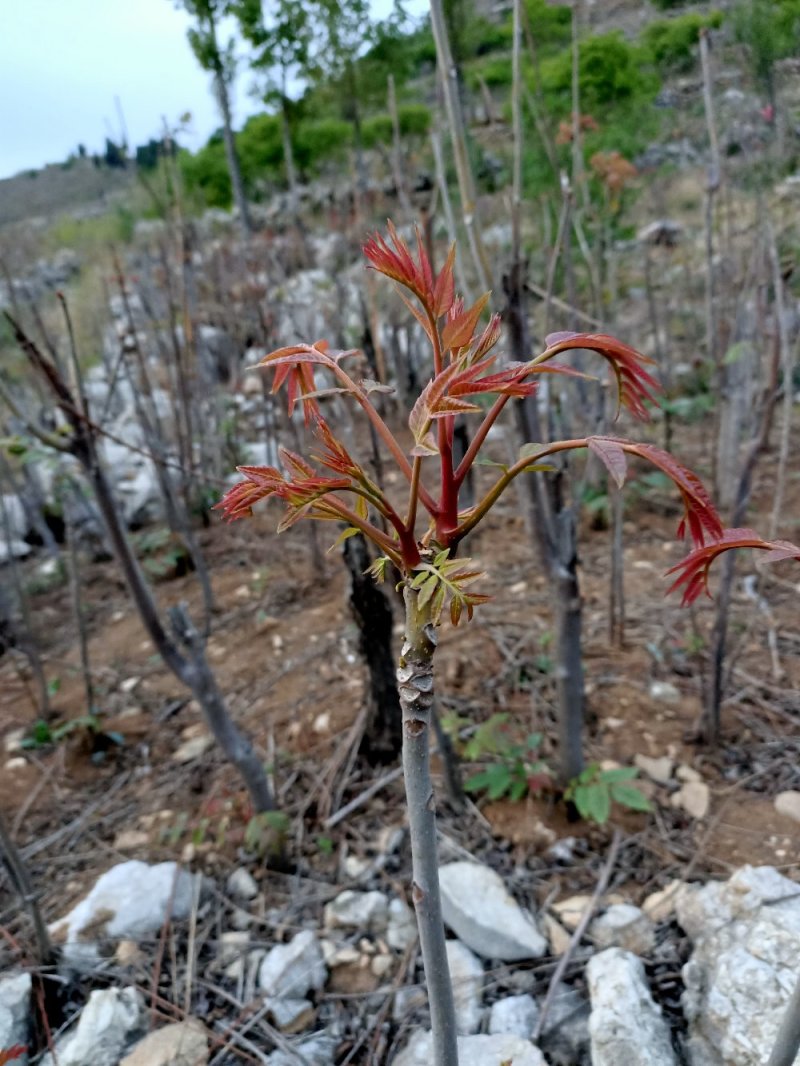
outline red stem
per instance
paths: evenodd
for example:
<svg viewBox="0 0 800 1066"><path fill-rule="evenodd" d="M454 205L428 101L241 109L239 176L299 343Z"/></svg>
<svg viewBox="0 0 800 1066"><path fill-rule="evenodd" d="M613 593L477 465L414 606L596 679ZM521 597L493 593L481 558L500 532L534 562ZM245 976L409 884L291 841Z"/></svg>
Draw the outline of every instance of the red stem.
<svg viewBox="0 0 800 1066"><path fill-rule="evenodd" d="M476 505L458 527L454 530L449 543L455 544L479 523L514 478L528 467L546 456L563 451L588 448L588 437L558 442L543 447L541 451L521 458L506 471L489 491L480 503Z"/></svg>
<svg viewBox="0 0 800 1066"><path fill-rule="evenodd" d="M454 474L456 487L459 488L476 458L491 428L496 421L511 396L502 393L494 402L475 434L461 462Z"/></svg>

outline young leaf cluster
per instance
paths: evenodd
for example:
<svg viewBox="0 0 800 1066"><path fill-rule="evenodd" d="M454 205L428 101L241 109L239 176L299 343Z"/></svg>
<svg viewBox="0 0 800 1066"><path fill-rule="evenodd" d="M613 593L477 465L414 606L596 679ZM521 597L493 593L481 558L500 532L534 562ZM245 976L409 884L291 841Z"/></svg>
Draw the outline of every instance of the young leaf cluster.
<svg viewBox="0 0 800 1066"><path fill-rule="evenodd" d="M636 768L626 767L604 770L598 764L593 763L568 785L564 798L573 802L580 816L584 819L601 825L606 823L610 816L613 802L632 811L649 812L652 808L650 802L637 785L633 783L639 774Z"/></svg>

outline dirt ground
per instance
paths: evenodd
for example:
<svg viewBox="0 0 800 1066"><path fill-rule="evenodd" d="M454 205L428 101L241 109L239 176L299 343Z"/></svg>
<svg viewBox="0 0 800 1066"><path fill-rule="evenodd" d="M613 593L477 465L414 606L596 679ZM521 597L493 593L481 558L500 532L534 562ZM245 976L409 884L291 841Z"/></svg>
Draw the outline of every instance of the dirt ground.
<svg viewBox="0 0 800 1066"><path fill-rule="evenodd" d="M586 683L590 716L586 744L588 760L629 763L637 753L669 756L698 770L712 788L712 810L700 823L670 806L668 788L646 784L655 802L654 815L623 814L619 824L636 837L640 860L624 874L640 896L674 876L723 876L743 863L772 864L790 873L800 870L800 827L773 810L773 794L799 785L800 635L795 611L798 583L789 563L762 574L760 589L770 604L771 624L737 582L731 626L730 676L724 710L724 743L718 751L704 750L691 740L700 705L703 654L715 609L709 600L688 611L665 595L664 570L683 556L675 537L675 501L630 493L626 517L626 634L624 648L610 647L607 630L609 532L582 524L581 543ZM82 727L57 746L12 753L0 778L0 802L44 895L45 914L55 918L103 869L124 857L173 858L224 868L240 858L248 806L235 775L213 748L183 764L173 758L182 743L204 732L198 708L156 657L111 562L86 566L83 596L89 619L90 657L103 732L118 734L122 743L107 743ZM277 536L275 511L229 526L216 521L202 535L218 606L208 652L233 712L271 763L282 805L292 817L296 859L306 876L329 881L341 851L370 851L382 827L403 823L402 784L396 777L369 802L328 831L323 821L385 771L357 765L345 776L362 703L363 679L347 604L346 573L336 553L327 556L325 578L312 575L306 531ZM501 710L524 732L542 731L545 759L554 746L553 683L543 659L551 630L549 594L512 490L465 549L487 568L485 587L495 595L468 626L443 628L437 664L442 707L476 724ZM483 804L456 818L443 800L440 821L446 838L507 868L530 868L537 897L590 885L611 830L568 822L563 807L546 798ZM59 680L52 713L59 723L87 713L68 591L61 588L33 597L34 622L50 680ZM30 728L37 714L19 658L7 654L0 663L0 735ZM192 574L157 585L164 605L184 600L200 612L199 585ZM575 864L550 876L543 854L554 838L576 838ZM680 701L665 704L649 695L653 680L669 681L679 689ZM792 480L786 514L799 513L800 484ZM2 919L12 930L19 920L7 896ZM771 487L765 474L755 496L768 507ZM753 560L741 558L739 573L752 572ZM132 850L121 833L138 831Z"/></svg>

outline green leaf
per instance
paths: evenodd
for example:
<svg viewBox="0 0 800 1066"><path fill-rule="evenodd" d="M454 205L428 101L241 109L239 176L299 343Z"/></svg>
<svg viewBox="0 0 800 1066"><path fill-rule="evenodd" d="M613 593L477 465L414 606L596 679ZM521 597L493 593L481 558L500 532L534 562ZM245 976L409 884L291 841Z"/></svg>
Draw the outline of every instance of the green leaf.
<svg viewBox="0 0 800 1066"><path fill-rule="evenodd" d="M430 571L428 569L424 569L416 573L411 582L411 588L417 589L427 580L430 575Z"/></svg>
<svg viewBox="0 0 800 1066"><path fill-rule="evenodd" d="M527 791L528 787L526 779L522 777L517 777L513 782L509 791L509 798L514 802L518 802L523 798Z"/></svg>
<svg viewBox="0 0 800 1066"><path fill-rule="evenodd" d="M591 786L579 784L571 787L568 793L578 812L581 818L588 820L590 819L591 803Z"/></svg>
<svg viewBox="0 0 800 1066"><path fill-rule="evenodd" d="M448 558L450 549L446 548L441 551L435 556L433 566L440 569Z"/></svg>
<svg viewBox="0 0 800 1066"><path fill-rule="evenodd" d="M498 764L489 771L491 775L491 782L487 791L488 798L491 800L496 800L502 797L509 788L512 783L512 776L510 768L504 764Z"/></svg>
<svg viewBox="0 0 800 1066"><path fill-rule="evenodd" d="M477 792L487 789L491 783L491 776L489 771L482 771L467 779L464 784L465 791L470 792Z"/></svg>
<svg viewBox="0 0 800 1066"><path fill-rule="evenodd" d="M343 530L340 534L327 550L327 554L331 552L342 544L351 537L358 534L361 531L356 527L351 526Z"/></svg>
<svg viewBox="0 0 800 1066"><path fill-rule="evenodd" d="M652 805L648 799L638 787L631 785L619 784L615 784L610 787L611 798L616 802L623 806L635 811L649 812L653 809Z"/></svg>
<svg viewBox="0 0 800 1066"><path fill-rule="evenodd" d="M435 591L440 580L436 574L430 574L422 584L419 590L418 601L418 608L421 610L429 602Z"/></svg>
<svg viewBox="0 0 800 1066"><path fill-rule="evenodd" d="M606 823L610 814L611 802L609 789L599 784L589 786L589 818L601 825Z"/></svg>

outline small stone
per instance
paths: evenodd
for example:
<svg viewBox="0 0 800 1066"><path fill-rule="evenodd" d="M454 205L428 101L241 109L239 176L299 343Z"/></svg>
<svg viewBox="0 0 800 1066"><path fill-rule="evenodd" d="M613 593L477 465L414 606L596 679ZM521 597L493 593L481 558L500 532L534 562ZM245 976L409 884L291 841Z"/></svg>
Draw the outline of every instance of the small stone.
<svg viewBox="0 0 800 1066"><path fill-rule="evenodd" d="M650 894L644 901L642 905L642 910L653 922L658 923L670 919L674 913L676 905L681 893L685 888L685 883L679 880L672 880L662 889Z"/></svg>
<svg viewBox="0 0 800 1066"><path fill-rule="evenodd" d="M137 686L141 682L141 677L137 676L132 676L127 678L120 683L120 690L125 694L130 694Z"/></svg>
<svg viewBox="0 0 800 1066"><path fill-rule="evenodd" d="M325 711L316 716L312 726L313 732L317 734L326 734L330 732L331 724L331 716L329 712Z"/></svg>
<svg viewBox="0 0 800 1066"><path fill-rule="evenodd" d="M13 773L28 767L28 761L23 757L17 756L6 761L4 765L4 769L6 772Z"/></svg>
<svg viewBox="0 0 800 1066"><path fill-rule="evenodd" d="M482 993L484 974L483 966L476 956L463 944L457 940L447 940L446 945L448 964L452 982L455 1007L457 1029L459 1034L468 1035L477 1032L480 1026L483 1014Z"/></svg>
<svg viewBox="0 0 800 1066"><path fill-rule="evenodd" d="M389 900L383 893L377 891L365 892L345 890L324 907L324 925L326 929L354 929L364 933L382 933L387 929Z"/></svg>
<svg viewBox="0 0 800 1066"><path fill-rule="evenodd" d="M333 969L342 966L351 965L359 961L361 956L359 951L355 948L349 945L342 945L328 939L324 939L320 942L323 953L324 962L329 969Z"/></svg>
<svg viewBox="0 0 800 1066"><path fill-rule="evenodd" d="M691 781L684 784L681 789L670 797L670 803L675 808L683 809L695 819L702 820L708 812L710 804L710 790L708 785L703 782L695 782Z"/></svg>
<svg viewBox="0 0 800 1066"><path fill-rule="evenodd" d="M510 1062L515 1066L546 1066L545 1060L538 1048L529 1041L512 1034L496 1034L492 1035L481 1035L459 1036L457 1041L459 1066L507 1066ZM418 1030L411 1038L405 1048L393 1061L393 1066L429 1066L433 1060L432 1036L429 1032Z"/></svg>
<svg viewBox="0 0 800 1066"><path fill-rule="evenodd" d="M439 869L443 917L445 922L469 948L483 957L508 961L541 957L547 951L547 942L536 926L507 891L502 880L494 870L482 864L467 862L455 862L443 866Z"/></svg>
<svg viewBox="0 0 800 1066"><path fill-rule="evenodd" d="M231 926L236 930L243 931L249 929L254 920L253 915L248 911L238 907L233 910L230 920Z"/></svg>
<svg viewBox="0 0 800 1066"><path fill-rule="evenodd" d="M250 901L256 898L258 894L258 884L250 872L242 867L237 867L229 876L226 883L228 894L236 899L246 901Z"/></svg>
<svg viewBox="0 0 800 1066"><path fill-rule="evenodd" d="M489 1034L512 1034L527 1039L531 1038L539 1017L539 1008L532 996L527 994L512 996L496 1001L492 1006L489 1023Z"/></svg>
<svg viewBox="0 0 800 1066"><path fill-rule="evenodd" d="M131 967L139 965L146 959L144 954L134 940L124 939L118 943L115 951L114 958L118 965L127 967Z"/></svg>
<svg viewBox="0 0 800 1066"><path fill-rule="evenodd" d="M609 716L603 719L603 723L609 730L616 731L622 728L625 724L625 720L621 718L612 716Z"/></svg>
<svg viewBox="0 0 800 1066"><path fill-rule="evenodd" d="M250 940L249 931L228 931L221 934L218 944L217 957L220 965L224 968L235 962L242 963L248 952ZM241 971L245 970L242 964Z"/></svg>
<svg viewBox="0 0 800 1066"><path fill-rule="evenodd" d="M356 855L347 855L342 863L342 867L344 875L348 880L357 881L367 875L370 871L373 864L368 860Z"/></svg>
<svg viewBox="0 0 800 1066"><path fill-rule="evenodd" d="M512 595L519 595L525 592L528 586L526 581L522 580L515 583L510 586L508 590Z"/></svg>
<svg viewBox="0 0 800 1066"><path fill-rule="evenodd" d="M593 896L585 894L578 894L551 904L551 908L556 914L559 921L570 933L574 931L580 922L587 907L591 904ZM613 893L603 898L607 904L618 904L626 902L619 894Z"/></svg>
<svg viewBox="0 0 800 1066"><path fill-rule="evenodd" d="M265 1002L274 1025L283 1032L299 1032L305 1028L313 1015L313 1007L309 1000L303 999L265 997Z"/></svg>
<svg viewBox="0 0 800 1066"><path fill-rule="evenodd" d="M140 830L122 830L115 838L113 847L118 850L134 850L138 848L146 847L149 843L150 838L147 832Z"/></svg>
<svg viewBox="0 0 800 1066"><path fill-rule="evenodd" d="M418 934L416 920L412 911L403 900L397 898L390 900L388 922L385 936L387 944L392 948L399 951L405 951L416 938Z"/></svg>
<svg viewBox="0 0 800 1066"><path fill-rule="evenodd" d="M654 928L651 919L637 907L630 904L617 904L610 907L590 924L590 934L599 947L618 947L637 955L647 955L653 950L655 943Z"/></svg>
<svg viewBox="0 0 800 1066"><path fill-rule="evenodd" d="M297 934L288 944L278 945L270 950L261 963L259 974L259 986L266 995L291 999L304 999L309 989L319 989L324 985L327 975L321 947L314 933L307 929Z"/></svg>
<svg viewBox="0 0 800 1066"><path fill-rule="evenodd" d="M650 697L657 701L673 704L679 703L681 699L681 694L679 689L673 683L662 681L656 681L650 683L649 691Z"/></svg>
<svg viewBox="0 0 800 1066"><path fill-rule="evenodd" d="M652 780L660 784L667 784L672 778L672 774L674 763L672 759L668 756L663 756L659 758L650 757L641 753L637 753L634 757L634 764Z"/></svg>
<svg viewBox="0 0 800 1066"><path fill-rule="evenodd" d="M201 735L193 737L183 743L173 752L172 757L173 761L179 764L184 764L199 758L214 745L213 737L208 734Z"/></svg>
<svg viewBox="0 0 800 1066"><path fill-rule="evenodd" d="M800 822L800 791L794 790L788 790L780 793L775 797L774 804L775 809L778 814L785 816L797 822Z"/></svg>
<svg viewBox="0 0 800 1066"><path fill-rule="evenodd" d="M542 920L545 932L549 941L552 955L559 956L563 954L568 948L571 941L571 933L567 931L561 923L551 915L545 914Z"/></svg>
<svg viewBox="0 0 800 1066"><path fill-rule="evenodd" d="M681 764L674 773L677 779L683 782L698 782L702 781L702 775L696 770L686 764Z"/></svg>
<svg viewBox="0 0 800 1066"><path fill-rule="evenodd" d="M10 755L22 750L22 744L26 735L26 730L23 728L18 728L8 732L4 739L4 744L5 752Z"/></svg>
<svg viewBox="0 0 800 1066"><path fill-rule="evenodd" d="M394 965L394 961L391 955L376 955L371 960L370 967L373 974L380 978L384 978L392 969Z"/></svg>
<svg viewBox="0 0 800 1066"><path fill-rule="evenodd" d="M190 1018L182 1022L170 1024L150 1033L140 1041L128 1055L121 1061L120 1066L204 1066L208 1061L208 1038L205 1026L196 1018Z"/></svg>

